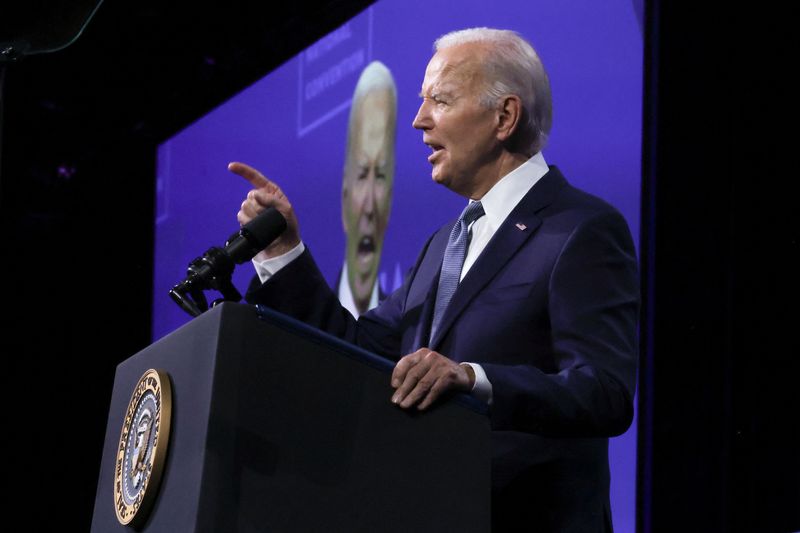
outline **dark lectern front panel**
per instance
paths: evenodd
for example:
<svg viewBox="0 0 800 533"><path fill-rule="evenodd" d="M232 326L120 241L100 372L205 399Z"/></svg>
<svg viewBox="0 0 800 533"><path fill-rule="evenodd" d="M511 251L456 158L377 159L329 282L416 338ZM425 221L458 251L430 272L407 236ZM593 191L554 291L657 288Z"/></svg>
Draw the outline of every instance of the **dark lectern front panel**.
<svg viewBox="0 0 800 533"><path fill-rule="evenodd" d="M391 404L390 363L276 315L260 321L252 307L226 304L209 312L132 358L128 387L116 383L110 422L116 422L115 435L107 435L106 448L118 439L121 417L134 384L144 370L159 364L172 375L175 407L174 431L161 492L144 531L272 531L277 532L334 531L417 532L432 531L489 531L490 468L489 425L486 416L453 400L425 413L408 413ZM115 523L111 492L102 495L104 482L101 478L97 505L105 505ZM113 462L104 455L102 475L112 475ZM163 358L156 364L149 351L156 350ZM94 526L99 526L97 507Z"/></svg>

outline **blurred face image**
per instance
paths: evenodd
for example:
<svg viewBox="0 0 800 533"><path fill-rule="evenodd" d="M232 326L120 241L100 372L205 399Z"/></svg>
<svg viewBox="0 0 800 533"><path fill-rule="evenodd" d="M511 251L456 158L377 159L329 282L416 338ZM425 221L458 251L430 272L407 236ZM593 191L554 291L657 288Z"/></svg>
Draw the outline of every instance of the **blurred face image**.
<svg viewBox="0 0 800 533"><path fill-rule="evenodd" d="M351 113L349 139L342 187L342 219L347 241L346 248L346 260L349 286L359 312L366 312L376 282L384 238L390 213L394 171L394 148L396 104L394 92L385 87L377 87L355 97Z"/></svg>

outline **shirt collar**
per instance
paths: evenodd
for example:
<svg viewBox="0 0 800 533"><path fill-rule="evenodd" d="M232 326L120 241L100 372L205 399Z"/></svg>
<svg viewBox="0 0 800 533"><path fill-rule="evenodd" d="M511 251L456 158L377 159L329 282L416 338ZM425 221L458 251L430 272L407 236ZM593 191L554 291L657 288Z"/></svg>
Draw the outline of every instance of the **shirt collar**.
<svg viewBox="0 0 800 533"><path fill-rule="evenodd" d="M537 152L534 156L502 178L480 199L486 216L486 221L493 230L498 228L527 193L549 170L546 162L541 152Z"/></svg>
<svg viewBox="0 0 800 533"><path fill-rule="evenodd" d="M352 293L349 283L347 263L345 259L343 266L338 288L338 295L342 306L349 311L355 318L359 318L359 314ZM371 309L377 306L379 302L379 290L378 285L379 281L377 278L373 286L369 304L367 310Z"/></svg>

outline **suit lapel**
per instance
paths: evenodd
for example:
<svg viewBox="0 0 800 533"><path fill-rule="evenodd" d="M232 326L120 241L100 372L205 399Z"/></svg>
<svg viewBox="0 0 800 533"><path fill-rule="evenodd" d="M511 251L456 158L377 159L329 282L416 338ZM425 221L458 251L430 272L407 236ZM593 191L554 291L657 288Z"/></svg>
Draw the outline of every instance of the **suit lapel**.
<svg viewBox="0 0 800 533"><path fill-rule="evenodd" d="M431 339L430 348L435 349L464 309L472 300L511 259L520 247L536 232L542 221L536 213L551 203L560 189L567 183L556 167L551 167L550 171L528 192L501 225L457 288L446 310L435 338ZM438 257L440 270L444 248Z"/></svg>

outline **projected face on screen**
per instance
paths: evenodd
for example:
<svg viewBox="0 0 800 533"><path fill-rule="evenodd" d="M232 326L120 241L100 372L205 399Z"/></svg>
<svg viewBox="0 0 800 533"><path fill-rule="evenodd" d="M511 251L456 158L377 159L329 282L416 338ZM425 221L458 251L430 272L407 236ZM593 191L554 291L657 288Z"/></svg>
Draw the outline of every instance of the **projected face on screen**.
<svg viewBox="0 0 800 533"><path fill-rule="evenodd" d="M348 282L358 313L367 311L375 287L386 228L390 214L395 164L396 88L390 71L380 62L371 62L360 76L354 95L348 127L348 139L342 189L342 217L346 241L345 257Z"/></svg>

